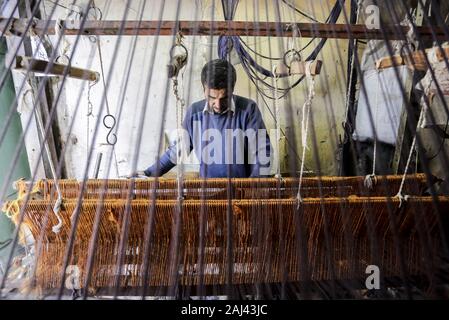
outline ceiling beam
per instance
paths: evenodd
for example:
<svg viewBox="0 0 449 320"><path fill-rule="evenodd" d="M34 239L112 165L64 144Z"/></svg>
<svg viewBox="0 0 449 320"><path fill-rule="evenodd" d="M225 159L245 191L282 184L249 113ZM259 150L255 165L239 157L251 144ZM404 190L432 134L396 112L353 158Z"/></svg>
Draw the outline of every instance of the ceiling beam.
<svg viewBox="0 0 449 320"><path fill-rule="evenodd" d="M214 35L212 36L227 35L254 36L278 36L289 37L293 36L292 23L229 21L140 21L129 20L124 23L122 35L135 35L138 27L139 35L146 36L168 36L179 30L185 36ZM313 37L322 38L347 39L375 39L404 40L409 27L393 25L384 25L384 30L368 29L365 25L359 24L348 25L344 24L296 23L304 39ZM122 21L86 21L81 33L81 20L67 20L62 22L66 26L65 35L72 35L119 35ZM8 18L0 18L0 31L6 35L21 35L26 32L27 19L12 19L8 25ZM33 23L33 32L38 35L47 34L51 35L55 34L55 20L38 20ZM449 40L446 36L443 28L416 27L418 36L433 39L433 33L438 40ZM49 26L46 31L47 22Z"/></svg>

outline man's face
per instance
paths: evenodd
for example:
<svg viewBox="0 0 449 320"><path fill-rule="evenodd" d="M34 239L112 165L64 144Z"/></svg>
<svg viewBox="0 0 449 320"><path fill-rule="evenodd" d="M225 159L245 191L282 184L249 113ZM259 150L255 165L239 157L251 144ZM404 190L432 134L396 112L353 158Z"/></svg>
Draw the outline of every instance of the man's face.
<svg viewBox="0 0 449 320"><path fill-rule="evenodd" d="M232 94L228 95L227 89L212 89L205 85L204 90L204 94L209 106L213 111L217 113L221 113L227 110L229 105Z"/></svg>

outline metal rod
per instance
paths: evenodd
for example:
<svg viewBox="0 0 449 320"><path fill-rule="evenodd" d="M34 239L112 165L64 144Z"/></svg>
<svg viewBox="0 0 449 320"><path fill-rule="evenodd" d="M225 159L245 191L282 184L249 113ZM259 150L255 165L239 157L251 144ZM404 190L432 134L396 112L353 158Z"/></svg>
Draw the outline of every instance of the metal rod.
<svg viewBox="0 0 449 320"><path fill-rule="evenodd" d="M101 153L100 152L97 156L97 157L94 169L94 179L97 179L98 177L100 166L103 154Z"/></svg>

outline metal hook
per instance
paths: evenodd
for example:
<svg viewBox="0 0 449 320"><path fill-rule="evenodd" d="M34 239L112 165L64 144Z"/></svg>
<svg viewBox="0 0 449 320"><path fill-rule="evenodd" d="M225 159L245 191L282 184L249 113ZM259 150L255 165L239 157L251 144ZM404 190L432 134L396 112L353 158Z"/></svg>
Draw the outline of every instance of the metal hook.
<svg viewBox="0 0 449 320"><path fill-rule="evenodd" d="M181 43L181 39L174 44L170 50L170 63L168 66L168 74L169 78L176 78L180 70L186 65L188 57L188 53L187 48ZM180 48L183 52L175 54L175 50Z"/></svg>
<svg viewBox="0 0 449 320"><path fill-rule="evenodd" d="M188 56L188 52L186 47L181 43L177 44L173 45L171 49L170 50L170 57L172 58L174 57L174 53L175 49L180 48L184 51L182 55L181 53L179 56L183 55L186 58L182 61L187 60Z"/></svg>
<svg viewBox="0 0 449 320"><path fill-rule="evenodd" d="M106 114L103 119L103 123L106 128L110 129L107 135L106 140L109 145L115 145L117 141L117 137L115 133L112 133L114 126L115 128L116 121L115 117L109 114ZM111 117L112 121L112 125L110 126L109 127L106 123L106 119ZM114 138L113 142L110 141L110 137L111 133Z"/></svg>
<svg viewBox="0 0 449 320"><path fill-rule="evenodd" d="M286 51L283 57L283 62L286 67L290 70L292 60L293 61L301 61L301 55L298 50L294 49L289 49L291 50ZM290 61L290 63L287 63L287 56L292 53L293 58Z"/></svg>

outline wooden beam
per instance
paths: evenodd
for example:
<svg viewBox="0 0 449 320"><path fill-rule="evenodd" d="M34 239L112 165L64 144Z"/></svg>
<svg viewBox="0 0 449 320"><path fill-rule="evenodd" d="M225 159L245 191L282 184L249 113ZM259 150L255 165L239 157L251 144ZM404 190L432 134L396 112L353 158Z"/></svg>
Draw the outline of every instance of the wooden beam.
<svg viewBox="0 0 449 320"><path fill-rule="evenodd" d="M174 31L180 31L185 36L214 35L212 36L227 35L254 36L276 36L293 37L292 22L286 22L281 23L273 22L220 21L141 21L139 27L139 21L129 20L123 24L123 35L135 35L138 26L138 34L144 36L165 36L172 35ZM365 25L359 24L348 25L344 24L296 23L304 39L312 37L342 39L376 39L381 40L385 39L382 30L368 29ZM65 35L119 35L122 21L86 21L81 33L81 20L67 20L60 22L66 25ZM8 24L7 18L0 18L0 31L8 36L13 35L21 35L25 33L28 21L24 19L14 19ZM33 32L38 35L55 34L55 20L48 21L40 20L33 23ZM390 40L404 40L409 27L388 25L385 27L385 36ZM420 37L432 38L432 29L428 27L417 27L417 32ZM434 27L433 31L437 40L447 40L443 28ZM47 22L49 27L45 29Z"/></svg>
<svg viewBox="0 0 449 320"><path fill-rule="evenodd" d="M434 50L435 58L440 62L445 59L449 59L449 46L446 47L443 47L443 50L440 50L439 47L430 48L425 50L425 53L422 51L418 51L414 52L410 55L400 56L402 55L397 55L390 57L384 57L376 61L376 69L384 69L396 66L407 65L411 70L427 71L427 66L424 54L429 55L433 49Z"/></svg>
<svg viewBox="0 0 449 320"><path fill-rule="evenodd" d="M297 74L304 75L306 74L307 62L294 61L291 63L290 70L290 74L293 75ZM310 63L309 69L311 75L319 75L321 70L322 62L321 60L314 60L314 61Z"/></svg>
<svg viewBox="0 0 449 320"><path fill-rule="evenodd" d="M292 61L290 67L291 68L289 68L283 64L279 65L276 69L276 74L287 74L287 73L291 75L305 75L306 73L307 63L309 62L299 61ZM310 63L309 69L311 75L316 76L314 75L319 75L321 71L322 61L320 60L315 60L311 62Z"/></svg>
<svg viewBox="0 0 449 320"><path fill-rule="evenodd" d="M49 63L48 61L36 59L24 56L16 56L16 64L14 70L24 71L29 70L36 73L41 73L47 76L62 76L65 72L68 67L67 65L55 63L54 62L46 74L45 72ZM85 80L94 81L98 81L100 77L99 73L92 71L79 68L75 67L69 67L67 75L69 77Z"/></svg>

